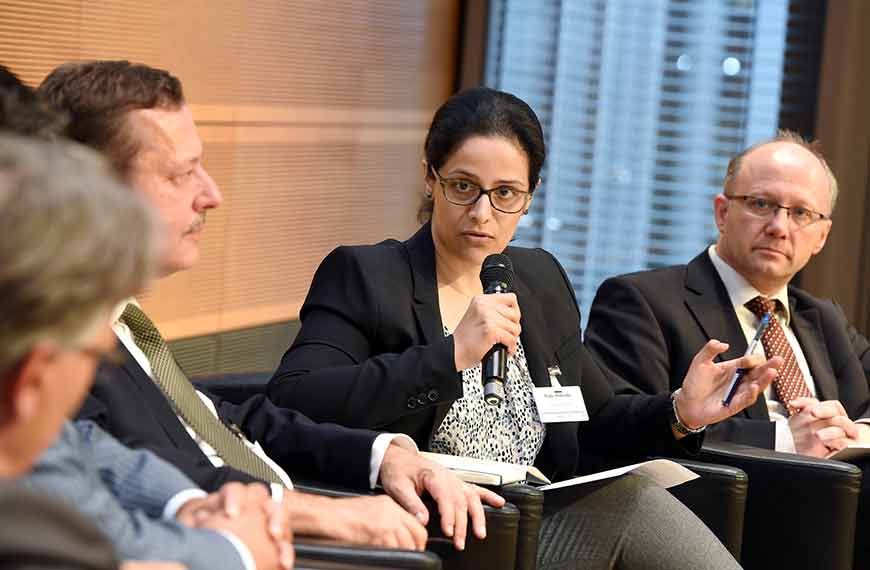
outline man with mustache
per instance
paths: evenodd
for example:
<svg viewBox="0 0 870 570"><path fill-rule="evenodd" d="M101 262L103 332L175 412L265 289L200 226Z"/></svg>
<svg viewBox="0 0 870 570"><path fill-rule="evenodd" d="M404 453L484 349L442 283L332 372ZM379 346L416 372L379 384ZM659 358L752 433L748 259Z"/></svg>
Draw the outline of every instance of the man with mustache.
<svg viewBox="0 0 870 570"><path fill-rule="evenodd" d="M602 283L592 307L584 342L615 375L612 379L619 393L656 393L677 388L696 350L712 337L730 343L730 349L721 358L732 358L746 352L764 314L769 314L769 324L757 345L756 352L782 356L786 363L764 397L742 412L708 429L709 438L823 458L852 443L870 443L870 392L870 343L848 323L840 307L830 300L817 298L790 284L794 277L825 245L838 192L836 179L815 145L786 130L772 140L748 148L729 162L723 192L714 198L714 216L719 233L718 241L687 264L615 277Z"/></svg>
<svg viewBox="0 0 870 570"><path fill-rule="evenodd" d="M133 298L115 307L113 328L125 356L122 366L103 366L80 418L94 421L128 446L148 448L175 465L206 490L217 490L226 481L269 482L275 497L283 496L296 533L334 538L357 543L414 549L425 547L429 513L418 495L427 491L437 502L443 531L462 550L469 521L477 538L485 537L485 521L481 499L498 507L505 501L488 490L462 483L450 472L421 457L410 437L315 423L293 411L275 407L263 394L236 406L196 391L179 367L157 329ZM121 177L155 206L163 222L165 247L159 270L161 278L191 268L199 258L199 242L207 211L222 205L222 194L202 164L203 148L179 80L166 71L124 61L98 61L63 65L51 72L39 88L41 96L71 117L66 135L103 153ZM286 491L293 488L289 475L312 477L366 490L380 483L389 496L336 499Z"/></svg>

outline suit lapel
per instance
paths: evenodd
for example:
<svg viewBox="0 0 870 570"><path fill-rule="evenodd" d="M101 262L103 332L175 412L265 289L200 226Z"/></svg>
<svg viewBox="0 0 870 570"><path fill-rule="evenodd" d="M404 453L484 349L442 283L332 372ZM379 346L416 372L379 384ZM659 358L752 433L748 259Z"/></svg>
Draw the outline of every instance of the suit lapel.
<svg viewBox="0 0 870 570"><path fill-rule="evenodd" d="M741 357L747 349L747 343L735 313L731 308L731 301L727 291L706 250L688 264L686 273L685 290L685 303L690 313L698 324L707 340L714 339L729 343L729 349L717 357L718 362ZM764 398L760 396L753 405L745 409L743 413L753 419L769 419Z"/></svg>
<svg viewBox="0 0 870 570"><path fill-rule="evenodd" d="M152 414L170 440L178 447L182 449L194 449L199 451L198 447L182 425L171 404L152 378L144 371L123 343L119 343L120 349L124 355L124 361L120 368L126 374L138 391L144 402L135 405L145 406Z"/></svg>
<svg viewBox="0 0 870 570"><path fill-rule="evenodd" d="M817 390L817 396L819 400L835 400L840 398L832 366L828 356L828 352L821 334L821 324L818 309L811 307L799 307L794 297L790 297L791 327L799 343L807 363Z"/></svg>
<svg viewBox="0 0 870 570"><path fill-rule="evenodd" d="M521 324L522 330L521 339L526 357L528 369L533 382L537 387L550 387L550 382L546 360L548 353L540 343L540 332L546 330L546 323L543 310L538 298L534 296L518 274L515 274L514 286L521 312ZM509 248L505 253L510 254Z"/></svg>
<svg viewBox="0 0 870 570"><path fill-rule="evenodd" d="M435 266L435 255L431 232L431 224L427 223L404 243L411 269L413 293L413 307L418 329L424 344L432 344L443 338L443 327L437 293L437 280ZM433 435L448 412L453 403L447 403L436 406L434 421L431 433Z"/></svg>

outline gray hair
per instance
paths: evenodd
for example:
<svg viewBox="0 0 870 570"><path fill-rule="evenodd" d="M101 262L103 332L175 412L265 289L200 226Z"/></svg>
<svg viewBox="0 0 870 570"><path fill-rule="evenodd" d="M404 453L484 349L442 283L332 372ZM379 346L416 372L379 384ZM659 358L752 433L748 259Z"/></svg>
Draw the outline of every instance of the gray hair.
<svg viewBox="0 0 870 570"><path fill-rule="evenodd" d="M793 131L781 128L774 137L755 144L747 148L731 159L727 167L723 186L726 194L733 184L746 156L760 147L771 143L784 142L795 144L805 149L814 155L820 162L828 178L830 194L830 210L829 215L833 213L838 197L838 185L837 180L827 161L822 153L821 144L817 139L810 140Z"/></svg>
<svg viewBox="0 0 870 570"><path fill-rule="evenodd" d="M102 158L93 151L72 143L34 141L10 135L0 135L0 224L3 234L0 244L0 378L41 342L52 342L64 347L76 347L89 338L100 319L107 319L113 305L143 288L153 273L158 254L158 224L156 216L137 194L120 183Z"/></svg>

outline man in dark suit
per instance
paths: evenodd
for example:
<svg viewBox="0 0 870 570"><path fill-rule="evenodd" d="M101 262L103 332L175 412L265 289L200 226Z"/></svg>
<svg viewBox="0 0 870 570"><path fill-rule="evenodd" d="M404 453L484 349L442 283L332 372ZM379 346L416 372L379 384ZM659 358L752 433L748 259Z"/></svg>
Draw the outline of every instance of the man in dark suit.
<svg viewBox="0 0 870 570"><path fill-rule="evenodd" d="M774 140L751 147L730 161L722 193L714 198L714 214L719 233L718 241L687 264L611 278L600 286L590 313L585 343L610 370L617 393L651 393L669 392L679 385L697 349L712 337L731 345L721 358L732 358L746 352L765 313L770 322L755 350L781 356L786 360L777 380L752 407L708 429L707 437L823 458L852 443L870 442L870 343L848 323L841 309L832 301L818 298L790 284L793 278L825 244L837 195L836 178L816 148L793 133L782 132Z"/></svg>
<svg viewBox="0 0 870 570"><path fill-rule="evenodd" d="M293 486L288 475L308 475L364 489L373 488L379 481L390 496L335 499L292 493L284 503L290 508L296 533L329 536L360 543L423 548L428 513L417 493L427 490L438 503L443 530L462 549L469 516L477 536L485 535L482 498L499 507L504 501L489 491L461 483L454 475L419 456L413 443L408 437L315 423L295 412L275 407L263 394L236 406L196 391L174 359L160 333L134 299L116 306L113 328L123 347L125 362L120 368L105 366L80 417L94 420L127 445L149 448L176 465L208 490L228 480L269 482L277 496ZM67 135L104 153L120 175L159 210L165 226L165 246L160 271L162 277L193 267L198 258L200 240L208 211L221 205L223 196L202 165L202 145L184 98L180 81L167 72L122 61L62 65L46 78L38 91L72 117Z"/></svg>

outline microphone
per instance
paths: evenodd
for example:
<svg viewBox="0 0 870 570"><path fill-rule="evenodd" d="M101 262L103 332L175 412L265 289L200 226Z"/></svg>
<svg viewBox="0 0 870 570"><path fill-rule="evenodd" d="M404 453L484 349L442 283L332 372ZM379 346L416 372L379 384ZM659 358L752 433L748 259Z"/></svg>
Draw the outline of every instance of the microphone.
<svg viewBox="0 0 870 570"><path fill-rule="evenodd" d="M484 356L482 362L482 380L484 388L484 399L488 405L498 405L505 399L504 383L506 378L507 364L507 350L503 344L497 343ZM506 254L491 254L485 258L480 271L480 279L485 294L502 293L511 292L514 275L512 262Z"/></svg>

